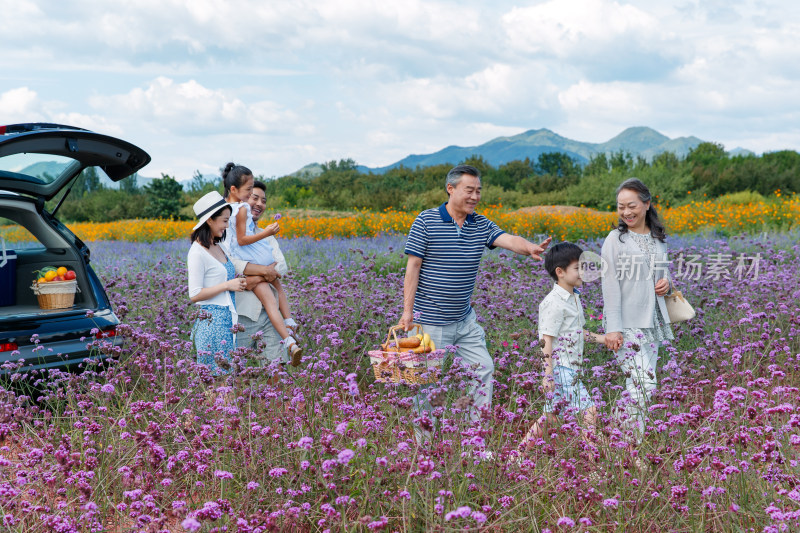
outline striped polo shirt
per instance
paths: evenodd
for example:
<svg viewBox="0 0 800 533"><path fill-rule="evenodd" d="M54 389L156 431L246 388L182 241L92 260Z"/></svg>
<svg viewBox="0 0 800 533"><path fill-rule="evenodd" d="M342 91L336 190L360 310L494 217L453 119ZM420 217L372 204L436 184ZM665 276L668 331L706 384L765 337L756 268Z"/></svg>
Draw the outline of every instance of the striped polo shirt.
<svg viewBox="0 0 800 533"><path fill-rule="evenodd" d="M447 211L445 202L437 208L429 209L419 214L412 225L405 248L405 253L423 258L414 305L415 321L423 324L440 326L455 323L467 317L471 310L470 302L484 248L494 248L493 243L504 231L483 215L468 214L462 228L458 226Z"/></svg>

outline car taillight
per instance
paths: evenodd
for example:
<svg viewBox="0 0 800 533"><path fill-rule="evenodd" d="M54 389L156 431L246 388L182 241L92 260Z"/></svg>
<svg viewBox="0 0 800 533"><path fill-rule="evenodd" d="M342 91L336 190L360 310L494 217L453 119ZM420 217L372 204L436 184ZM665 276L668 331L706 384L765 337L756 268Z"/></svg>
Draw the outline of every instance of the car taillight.
<svg viewBox="0 0 800 533"><path fill-rule="evenodd" d="M113 326L112 328L98 332L95 336L96 339L110 338L116 336L116 330Z"/></svg>
<svg viewBox="0 0 800 533"><path fill-rule="evenodd" d="M0 343L0 352L14 351L18 350L18 346L17 343L10 342L6 342L4 343Z"/></svg>

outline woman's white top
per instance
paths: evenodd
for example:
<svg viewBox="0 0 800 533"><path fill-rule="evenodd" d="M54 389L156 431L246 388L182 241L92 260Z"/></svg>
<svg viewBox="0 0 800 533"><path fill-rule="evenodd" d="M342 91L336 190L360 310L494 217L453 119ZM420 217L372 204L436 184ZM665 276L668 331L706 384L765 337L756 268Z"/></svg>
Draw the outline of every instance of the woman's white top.
<svg viewBox="0 0 800 533"><path fill-rule="evenodd" d="M669 262L666 243L655 239L655 253L646 261L643 253L632 236L623 234L621 242L619 229L610 231L603 244L601 254L603 262L602 289L604 304L603 312L606 332L620 332L629 328L652 328L655 305L659 306L664 321L669 322L669 317L664 296L656 296L654 285L660 279L669 279Z"/></svg>
<svg viewBox="0 0 800 533"><path fill-rule="evenodd" d="M196 296L202 289L211 287L227 281L227 271L223 263L218 260L205 248L197 242L193 242L187 255L188 285L190 298ZM226 290L209 299L195 302L195 305L217 305L230 307L233 318L233 324L237 323L238 317L236 309L228 291ZM228 257L233 262L236 273L241 275L247 263Z"/></svg>

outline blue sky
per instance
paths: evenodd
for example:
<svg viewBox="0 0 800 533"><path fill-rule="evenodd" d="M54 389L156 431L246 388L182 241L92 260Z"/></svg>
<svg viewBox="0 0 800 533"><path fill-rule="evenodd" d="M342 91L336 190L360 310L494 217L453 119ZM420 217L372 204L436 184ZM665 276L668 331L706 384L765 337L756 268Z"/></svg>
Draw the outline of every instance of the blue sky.
<svg viewBox="0 0 800 533"><path fill-rule="evenodd" d="M268 177L290 173L309 163L349 157L368 166L384 166L412 153L429 153L450 145L477 145L496 137L544 127L580 141L604 142L629 126L649 126L671 137L692 136L758 152L800 148L800 3L793 1L667 1L555 0L539 2L408 0L397 2L351 0L321 1L206 0L70 1L3 0L0 21L0 123L50 121L79 126L121 137L146 149L154 160L141 174L153 177L163 172L188 180L195 169L213 175L230 159Z"/></svg>

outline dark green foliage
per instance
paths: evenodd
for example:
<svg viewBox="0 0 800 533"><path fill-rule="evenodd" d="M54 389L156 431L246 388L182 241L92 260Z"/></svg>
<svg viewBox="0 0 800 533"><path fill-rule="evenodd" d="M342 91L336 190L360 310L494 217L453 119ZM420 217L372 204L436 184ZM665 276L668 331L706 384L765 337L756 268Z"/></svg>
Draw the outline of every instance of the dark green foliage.
<svg viewBox="0 0 800 533"><path fill-rule="evenodd" d="M138 175L139 174L135 173L127 178L122 179L119 183L119 190L125 193L131 194L135 194L139 193Z"/></svg>
<svg viewBox="0 0 800 533"><path fill-rule="evenodd" d="M145 215L150 218L181 218L181 209L185 204L182 186L172 177L162 173L162 178L154 180L144 187L144 191L147 198L147 205L145 211Z"/></svg>
<svg viewBox="0 0 800 533"><path fill-rule="evenodd" d="M415 211L433 207L446 200L445 183L446 174L455 164L466 163L477 167L482 173L484 204L501 204L508 209L536 205L580 205L605 210L613 209L616 187L628 177L638 177L648 184L659 206L678 205L699 199L708 199L743 191L757 193L769 199L779 189L783 196L800 192L800 154L793 151L730 157L720 144L702 142L683 159L670 152L658 154L650 161L623 151L595 155L584 166L565 153L542 153L533 161L529 159L512 161L494 168L483 156L473 155L463 161L417 168L399 166L382 173L361 173L354 159L344 159L321 164L321 174L306 173L273 179L258 178L266 184L267 203L271 208L290 207L348 210L356 208L378 211L389 209ZM122 181L119 190L103 189L94 169L83 172L58 215L66 221L102 221L136 217L185 218L191 215L190 205L206 192L220 189L219 179L207 179L196 171L186 193L175 179L165 175L141 189L136 186L135 176Z"/></svg>
<svg viewBox="0 0 800 533"><path fill-rule="evenodd" d="M754 191L770 198L778 188L785 194L800 191L800 154L790 151L730 158L721 145L703 142L682 159L671 153L661 153L650 161L623 151L596 155L583 167L574 159L563 153L541 153L534 162L529 159L512 161L495 168L482 157L473 155L463 161L426 167L395 167L382 174L361 173L352 158L322 164L322 173L317 176L290 176L266 181L268 202L272 207L288 206L332 209L407 210L415 211L435 206L447 198L444 188L446 173L457 163L472 164L482 172L484 204L500 204L510 208L546 204L582 205L604 210L612 209L617 186L628 177L637 177L647 183L660 205L678 205L700 198L710 198L740 191Z"/></svg>
<svg viewBox="0 0 800 533"><path fill-rule="evenodd" d="M74 198L80 198L88 194L94 193L104 188L97 171L96 167L89 167L85 169L76 177L70 193L70 196Z"/></svg>
<svg viewBox="0 0 800 533"><path fill-rule="evenodd" d="M134 193L113 189L102 189L92 194L88 194L78 201L70 196L57 213L58 218L66 221L77 222L108 222L117 220L143 218L147 218L146 209L147 205L145 195L140 192Z"/></svg>
<svg viewBox="0 0 800 533"><path fill-rule="evenodd" d="M221 177L210 179L202 175L199 170L196 170L193 175L190 183L188 189L189 194L198 198L206 194L215 190L219 191L222 190L222 181Z"/></svg>

